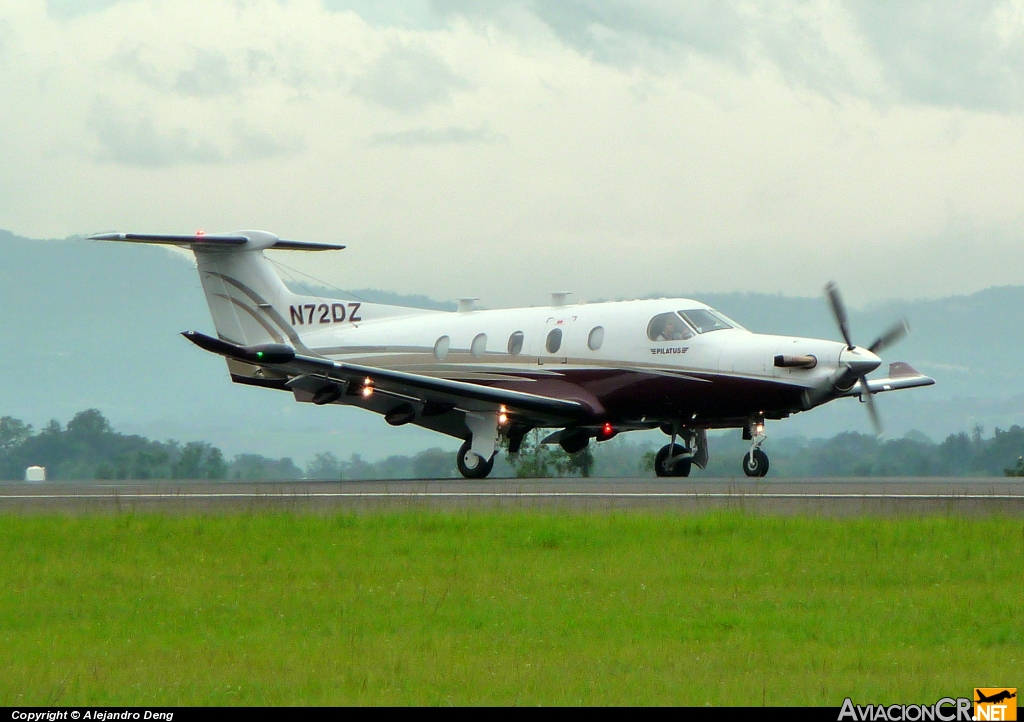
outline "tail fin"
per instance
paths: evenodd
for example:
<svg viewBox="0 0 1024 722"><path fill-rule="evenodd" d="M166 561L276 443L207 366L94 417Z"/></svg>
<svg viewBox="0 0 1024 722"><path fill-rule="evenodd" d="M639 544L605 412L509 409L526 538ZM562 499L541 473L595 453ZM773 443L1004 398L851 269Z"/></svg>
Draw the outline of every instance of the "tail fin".
<svg viewBox="0 0 1024 722"><path fill-rule="evenodd" d="M172 245L191 248L195 255L201 280L217 334L223 340L245 346L268 343L287 343L299 349L303 346L285 314L307 298L292 293L284 284L262 251L268 248L287 250L340 250L345 246L285 240L265 231L240 231L227 234L165 235L114 233L92 236L90 240L105 240Z"/></svg>

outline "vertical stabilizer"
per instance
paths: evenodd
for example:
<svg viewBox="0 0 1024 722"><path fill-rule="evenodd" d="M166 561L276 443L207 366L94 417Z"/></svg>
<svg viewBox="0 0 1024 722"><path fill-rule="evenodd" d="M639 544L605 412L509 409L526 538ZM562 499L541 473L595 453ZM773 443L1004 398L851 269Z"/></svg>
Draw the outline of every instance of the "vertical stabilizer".
<svg viewBox="0 0 1024 722"><path fill-rule="evenodd" d="M171 235L112 233L92 236L90 240L103 240L180 246L191 248L196 258L200 277L217 334L223 340L245 346L267 343L286 343L300 349L303 345L287 317L290 308L312 299L292 293L284 284L262 250L269 248L307 251L340 250L345 246L285 240L265 231L238 231L224 234Z"/></svg>

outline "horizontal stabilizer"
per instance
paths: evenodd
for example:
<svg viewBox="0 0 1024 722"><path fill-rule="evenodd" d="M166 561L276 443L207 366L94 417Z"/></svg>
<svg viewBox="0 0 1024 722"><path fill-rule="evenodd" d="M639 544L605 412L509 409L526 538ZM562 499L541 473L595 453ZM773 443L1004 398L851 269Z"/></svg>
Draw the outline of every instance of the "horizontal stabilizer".
<svg viewBox="0 0 1024 722"><path fill-rule="evenodd" d="M345 249L344 245L280 239L275 235L260 231L247 231L225 234L210 234L200 233L185 235L167 234L107 233L90 236L88 240L114 241L181 246L197 249L226 249L253 250L267 248L282 250L313 251L338 250Z"/></svg>
<svg viewBox="0 0 1024 722"><path fill-rule="evenodd" d="M88 240L96 240L130 242L185 246L233 247L246 245L249 241L248 237L236 235L207 235L203 234L183 235L169 235L122 233L106 233L88 237Z"/></svg>
<svg viewBox="0 0 1024 722"><path fill-rule="evenodd" d="M332 250L341 250L346 249L344 245L287 240L281 239L269 247L272 249L283 250L317 251Z"/></svg>

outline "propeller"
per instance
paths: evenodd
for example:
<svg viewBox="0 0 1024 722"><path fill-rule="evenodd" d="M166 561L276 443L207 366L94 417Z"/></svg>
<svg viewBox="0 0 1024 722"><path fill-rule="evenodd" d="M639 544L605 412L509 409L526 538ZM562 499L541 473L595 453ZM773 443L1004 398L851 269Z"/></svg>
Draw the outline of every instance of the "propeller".
<svg viewBox="0 0 1024 722"><path fill-rule="evenodd" d="M861 398L865 402L869 417L877 435L882 434L882 423L866 378L867 373L877 368L877 361L865 361L849 360L839 364L837 370L816 387L804 392L804 401L809 409L825 401L837 391L849 389L859 380L861 386ZM824 291L848 351L854 351L857 347L852 341L846 309L837 286L834 282L829 282L825 287ZM877 354L894 344L909 333L909 325L906 319L900 319L883 332L867 349L871 354Z"/></svg>

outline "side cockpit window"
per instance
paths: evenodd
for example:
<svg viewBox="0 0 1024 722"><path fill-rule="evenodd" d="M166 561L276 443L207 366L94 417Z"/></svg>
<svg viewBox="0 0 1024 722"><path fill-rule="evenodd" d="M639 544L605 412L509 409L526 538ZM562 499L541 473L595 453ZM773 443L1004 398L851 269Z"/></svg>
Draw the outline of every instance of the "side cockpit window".
<svg viewBox="0 0 1024 722"><path fill-rule="evenodd" d="M681 311L678 313L690 323L697 332L701 334L719 330L730 329L734 327L720 314L709 309L694 309Z"/></svg>
<svg viewBox="0 0 1024 722"><path fill-rule="evenodd" d="M660 314L652 318L647 329L647 334L649 339L656 342L685 340L693 337L693 332L678 314L671 312Z"/></svg>

